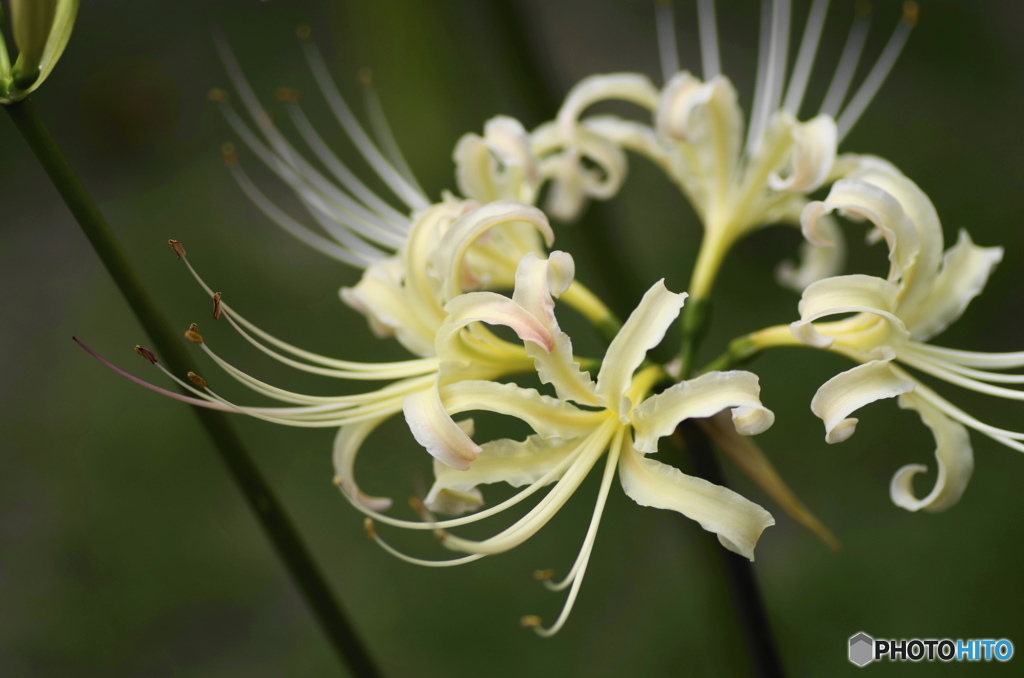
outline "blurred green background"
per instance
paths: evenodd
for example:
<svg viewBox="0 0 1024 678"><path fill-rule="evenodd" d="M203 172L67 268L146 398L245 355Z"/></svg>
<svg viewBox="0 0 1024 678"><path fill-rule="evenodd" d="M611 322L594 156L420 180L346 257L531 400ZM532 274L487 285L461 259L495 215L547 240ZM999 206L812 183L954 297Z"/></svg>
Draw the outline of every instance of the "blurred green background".
<svg viewBox="0 0 1024 678"><path fill-rule="evenodd" d="M515 115L531 128L554 114L548 101L591 72L659 71L650 2L332 2L328 0L89 0L63 60L34 100L176 326L208 317L208 302L165 246L169 236L185 242L193 261L239 310L286 339L337 357L371 360L403 356L396 346L371 339L363 320L337 301L337 287L355 282L358 274L305 248L272 226L244 197L220 162L219 145L233 136L205 98L208 87L228 85L210 36L220 26L271 111L276 86L297 87L321 133L347 157L353 155L319 99L294 39L294 27L306 22L356 105L355 71L370 66L397 138L430 195L454 186L451 152L458 137L499 113ZM131 350L144 336L9 120L0 120L1 292L5 324L0 386L0 676L257 676L345 674L187 409L120 380L71 344L72 333L138 375L158 378ZM567 569L582 539L596 483L590 482L546 529L518 550L459 569L424 570L394 560L364 538L362 521L331 485L330 432L290 429L239 419L237 426L389 676L638 675L744 675L748 668L710 544L696 525L673 514L640 508L614 490L579 602L567 627L550 641L518 628L522 613L553 617L563 600L532 581L533 569ZM778 423L759 439L796 492L845 544L834 554L770 504L778 522L761 540L756 564L785 664L793 675L838 675L855 670L846 660L847 637L863 630L876 637L1010 638L1024 652L1021 593L1024 462L1017 453L972 434L978 469L960 505L941 515L909 514L888 502L891 473L908 462L934 465L932 440L914 415L885 402L865 408L856 437L832 448L807 406L817 386L846 365L836 358L789 349L753 363ZM894 72L843 148L886 156L920 184L938 207L949 243L963 227L982 245L1004 244L1008 251L985 293L939 344L981 350L1024 349L1024 242L1020 121L1024 118L1024 4L967 2L923 1L921 20ZM664 275L671 290L684 289L700 234L691 209L655 170L637 159L621 198L599 208L636 280L605 283L584 246L594 219L558 231L558 245L577 254L581 278L600 291L616 285L628 299ZM797 296L774 287L772 270L799 242L794 231L773 228L740 245L724 270L707 358L734 334L795 318ZM370 439L361 461L365 488L402 498L429 485L429 467L397 420ZM736 0L718 3L724 64L749 111L756 57L757 5ZM225 326L205 324L210 344L254 373L287 388L333 394L347 386L304 379L242 346ZM808 101L823 95L853 14L852 3L834 2ZM992 424L1021 428L1021 405L943 388L959 405ZM1011 672L1023 659L1008 665L876 664L867 669L877 675ZM700 70L693 1L676 3L683 66ZM900 14L898 2L878 2L865 60L878 53ZM884 254L861 246L861 230L849 230L855 265L879 271ZM768 499L730 468L736 488L762 504ZM216 389L243 396L209 365L204 374ZM267 192L289 206L287 191L256 172ZM396 540L407 548L432 552L432 540ZM793 30L801 30L809 2L797 2ZM518 16L527 34L515 38Z"/></svg>

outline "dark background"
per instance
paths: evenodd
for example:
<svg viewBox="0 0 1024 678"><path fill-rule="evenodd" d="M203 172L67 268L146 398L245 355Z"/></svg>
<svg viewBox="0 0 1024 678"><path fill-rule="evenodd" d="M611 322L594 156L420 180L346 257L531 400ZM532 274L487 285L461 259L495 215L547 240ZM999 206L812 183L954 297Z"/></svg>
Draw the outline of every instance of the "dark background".
<svg viewBox="0 0 1024 678"><path fill-rule="evenodd" d="M376 360L403 356L396 346L371 339L362 319L339 303L336 289L358 275L287 238L247 201L220 162L219 145L233 136L205 96L209 87L227 85L210 33L220 26L271 111L275 86L296 86L324 137L352 156L318 97L294 39L294 27L307 22L358 110L355 72L370 65L397 138L431 197L454 185L451 152L457 138L499 112L519 116L529 128L554 115L545 90L560 98L575 81L591 73L641 70L660 81L650 2L407 2L91 0L85 3L64 60L33 99L170 317L179 326L207 317L209 304L165 246L168 236L184 241L195 264L245 313L288 340L341 358ZM159 378L130 349L145 337L14 128L0 119L0 296L4 313L0 393L0 674L6 676L261 676L339 674L338 663L189 412L108 373L70 342L72 333L142 377ZM359 517L330 484L330 431L298 430L238 419L238 427L388 676L639 675L743 675L747 668L714 554L698 527L674 514L637 507L615 488L576 610L560 636L544 641L517 626L522 613L553 618L563 600L532 581L534 568L567 569L582 539L597 483L591 481L546 530L512 553L457 569L427 570L400 563L365 540ZM846 660L847 637L862 630L876 637L1009 638L1024 650L1021 602L1024 459L975 433L976 473L961 503L942 515L909 514L888 502L891 473L908 462L934 464L931 438L915 416L886 401L864 409L856 437L831 447L807 405L818 385L847 365L835 357L785 349L753 363L779 422L759 439L796 492L844 543L833 554L729 468L734 485L777 515L758 547L757 568L786 666L795 675L833 675L854 669ZM887 84L842 148L886 156L922 186L938 207L949 244L963 227L981 244L1008 248L985 294L938 344L981 350L1020 350L1024 247L1020 120L1024 119L1024 7L1015 2L967 3L924 1L921 20ZM684 289L700 236L691 209L657 172L638 159L620 199L600 208L636 281L613 281L630 299L663 275L672 290ZM735 334L795 318L797 297L772 283L772 268L799 243L795 231L773 228L739 246L724 269L707 357ZM429 468L397 421L371 439L361 461L365 488L407 497L429 483ZM724 64L749 111L756 60L756 4L729 0L718 4ZM222 327L210 326L207 338L238 363L287 388L334 394L347 386L301 378L244 348ZM807 102L822 96L853 14L852 3L835 2ZM943 388L957 403L989 423L1020 429L1021 405ZM558 245L578 254L580 277L600 291L609 289L585 254L588 220L559 232ZM692 2L677 5L682 64L700 72ZM900 16L899 3L878 2L862 74ZM872 665L874 674L973 673L1010 666ZM856 270L882 271L884 253L861 246L861 230L849 229ZM244 395L209 365L204 376L230 395ZM801 31L808 2L796 2L794 32ZM262 180L268 191L288 206L287 191ZM432 541L395 539L430 554ZM515 38L515 16L522 17L527 39Z"/></svg>

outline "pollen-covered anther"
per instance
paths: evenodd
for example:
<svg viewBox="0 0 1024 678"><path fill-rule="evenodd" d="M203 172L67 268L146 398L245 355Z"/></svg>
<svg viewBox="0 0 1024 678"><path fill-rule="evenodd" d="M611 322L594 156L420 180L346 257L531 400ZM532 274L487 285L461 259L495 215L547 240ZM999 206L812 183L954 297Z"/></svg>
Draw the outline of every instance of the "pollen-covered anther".
<svg viewBox="0 0 1024 678"><path fill-rule="evenodd" d="M208 92L208 100L214 103L219 103L223 104L229 102L229 95L225 90L218 88L211 88Z"/></svg>
<svg viewBox="0 0 1024 678"><path fill-rule="evenodd" d="M372 540L376 540L377 536L374 522L369 518L364 519L364 530L368 538Z"/></svg>
<svg viewBox="0 0 1024 678"><path fill-rule="evenodd" d="M156 364L158 361L156 356L148 349L140 345L135 345L135 352L147 360L152 364Z"/></svg>
<svg viewBox="0 0 1024 678"><path fill-rule="evenodd" d="M219 291L213 294L213 318L216 320L220 318L222 313L222 308L221 303L222 295Z"/></svg>
<svg viewBox="0 0 1024 678"><path fill-rule="evenodd" d="M422 516L426 516L428 512L423 502L420 498L414 496L409 498L408 502L410 506L418 515Z"/></svg>
<svg viewBox="0 0 1024 678"><path fill-rule="evenodd" d="M335 475L332 479L332 484L333 484L340 489L344 486L344 479L339 475Z"/></svg>
<svg viewBox="0 0 1024 678"><path fill-rule="evenodd" d="M554 577L555 573L553 569L544 569L535 571L533 575L535 580L540 581L546 581L551 579Z"/></svg>
<svg viewBox="0 0 1024 678"><path fill-rule="evenodd" d="M289 87L278 87L275 91L275 97L278 101L285 102L297 102L299 98L299 94L297 90Z"/></svg>
<svg viewBox="0 0 1024 678"><path fill-rule="evenodd" d="M203 344L203 339L198 331L198 327L196 323L192 323L189 327L183 334L186 339L191 342L197 344Z"/></svg>
<svg viewBox="0 0 1024 678"><path fill-rule="evenodd" d="M177 259L181 259L187 256L185 249L179 241L175 239L169 239L168 243L176 255Z"/></svg>
<svg viewBox="0 0 1024 678"><path fill-rule="evenodd" d="M433 532L435 539L442 542L448 539L448 532L442 529L438 529Z"/></svg>
<svg viewBox="0 0 1024 678"><path fill-rule="evenodd" d="M310 38L311 34L311 28L308 24L303 24L298 26L296 30L296 36L301 40L306 40Z"/></svg>
<svg viewBox="0 0 1024 678"><path fill-rule="evenodd" d="M357 71L356 78L357 82L362 86L370 86L373 82L373 73L371 69L367 67L363 67Z"/></svg>
<svg viewBox="0 0 1024 678"><path fill-rule="evenodd" d="M198 388L204 389L207 387L207 383L205 379L199 375L191 371L190 370L187 374L188 379Z"/></svg>
<svg viewBox="0 0 1024 678"><path fill-rule="evenodd" d="M543 623L540 617L536 615L525 615L520 618L520 623L522 627L527 628L536 628L541 627Z"/></svg>
<svg viewBox="0 0 1024 678"><path fill-rule="evenodd" d="M918 3L912 0L904 1L902 8L902 21L911 27L915 26L919 17L919 7Z"/></svg>
<svg viewBox="0 0 1024 678"><path fill-rule="evenodd" d="M232 167L236 164L238 159L236 150L234 144L226 142L221 145L221 153L224 164L228 167Z"/></svg>

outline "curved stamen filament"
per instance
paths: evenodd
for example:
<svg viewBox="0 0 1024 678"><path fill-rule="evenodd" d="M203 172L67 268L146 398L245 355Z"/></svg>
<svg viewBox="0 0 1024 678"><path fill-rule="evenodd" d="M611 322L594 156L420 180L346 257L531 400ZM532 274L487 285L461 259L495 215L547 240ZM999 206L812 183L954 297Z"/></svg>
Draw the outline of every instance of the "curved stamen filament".
<svg viewBox="0 0 1024 678"><path fill-rule="evenodd" d="M825 96L820 112L835 119L845 98L863 51L867 36L870 22L870 5L859 6L857 14L852 25L842 52L838 66Z"/></svg>
<svg viewBox="0 0 1024 678"><path fill-rule="evenodd" d="M479 560L486 556L482 554L473 554L453 559L439 560L432 560L415 557L404 553L389 544L380 537L373 528L371 519L367 519L367 530L368 536L384 550L391 555L405 562L421 566L438 568L445 567L451 567L465 564Z"/></svg>
<svg viewBox="0 0 1024 678"><path fill-rule="evenodd" d="M793 72L783 105L783 109L794 115L798 116L817 52L825 19L827 14L829 0L815 0L809 14Z"/></svg>
<svg viewBox="0 0 1024 678"><path fill-rule="evenodd" d="M1024 391L1020 391L1003 387L995 386L955 373L936 363L916 356L911 352L901 352L898 356L899 361L939 378L964 388L988 395L1015 400L1024 400Z"/></svg>
<svg viewBox="0 0 1024 678"><path fill-rule="evenodd" d="M360 73L360 83L363 87L364 103L373 131L379 146L396 170L421 194L426 194L416 179L410 167L406 161L396 141L373 83L372 75L368 70Z"/></svg>
<svg viewBox="0 0 1024 678"><path fill-rule="evenodd" d="M668 82L679 70L679 64L674 21L674 9L672 0L656 0L655 5L657 38L660 62L664 82Z"/></svg>
<svg viewBox="0 0 1024 678"><path fill-rule="evenodd" d="M950 361L966 367L984 367L992 369L1010 369L1024 367L1024 351L995 353L977 352L946 348L925 344L913 344L915 351L932 354L944 360Z"/></svg>
<svg viewBox="0 0 1024 678"><path fill-rule="evenodd" d="M698 13L699 36L701 49L703 77L705 81L711 80L720 74L721 70L714 0L698 0L697 8Z"/></svg>
<svg viewBox="0 0 1024 678"><path fill-rule="evenodd" d="M1003 383L1024 384L1024 374L1006 374L974 369L934 356L930 356L917 351L916 346L912 345L901 351L901 354L910 353L923 360L940 366L944 369L957 374L984 382L997 383Z"/></svg>

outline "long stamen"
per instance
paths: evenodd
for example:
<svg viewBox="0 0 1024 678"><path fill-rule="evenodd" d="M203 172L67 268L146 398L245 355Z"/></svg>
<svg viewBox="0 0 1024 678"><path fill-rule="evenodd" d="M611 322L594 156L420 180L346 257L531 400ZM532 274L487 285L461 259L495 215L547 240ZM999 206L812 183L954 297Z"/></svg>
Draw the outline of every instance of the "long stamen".
<svg viewBox="0 0 1024 678"><path fill-rule="evenodd" d="M866 0L857 3L857 14L852 24L838 65L823 102L820 112L833 118L837 118L839 110L846 95L860 59L868 32L871 10L871 4Z"/></svg>
<svg viewBox="0 0 1024 678"><path fill-rule="evenodd" d="M371 519L367 518L364 524L368 537L376 543L389 554L403 561L420 566L437 568L444 567L451 567L469 563L485 557L481 554L473 554L457 558L444 560L429 560L408 555L400 551L383 540L376 532Z"/></svg>
<svg viewBox="0 0 1024 678"><path fill-rule="evenodd" d="M902 362L944 380L967 389L988 395L1013 400L1024 400L1024 391L1020 391L983 383L983 382L957 374L931 361L924 360L907 353L901 353L898 359Z"/></svg>
<svg viewBox="0 0 1024 678"><path fill-rule="evenodd" d="M838 140L842 140L854 126L884 82L896 61L918 17L918 5L914 2L905 2L903 6L903 15L877 62L851 101L837 121Z"/></svg>
<svg viewBox="0 0 1024 678"><path fill-rule="evenodd" d="M676 42L674 15L674 9L672 0L656 0L655 5L657 38L661 68L664 82L668 82L679 70L678 50Z"/></svg>
<svg viewBox="0 0 1024 678"><path fill-rule="evenodd" d="M1019 384L1024 383L1024 374L1007 374L974 369L935 356L920 352L912 346L901 351L901 355L905 353L916 355L920 358L937 365L951 372L980 381L994 383L1008 383Z"/></svg>
<svg viewBox="0 0 1024 678"><path fill-rule="evenodd" d="M372 72L368 69L360 71L358 79L364 93L364 104L375 136L381 149L399 173L421 194L425 193L412 171L397 143L386 116L373 82Z"/></svg>
<svg viewBox="0 0 1024 678"><path fill-rule="evenodd" d="M930 353L963 366L976 367L986 367L992 369L1010 369L1024 367L1024 351L996 353L991 353L968 351L940 347L927 344L914 344L915 351Z"/></svg>
<svg viewBox="0 0 1024 678"><path fill-rule="evenodd" d="M708 81L719 75L721 71L715 9L715 0L698 0L698 21L704 81Z"/></svg>
<svg viewBox="0 0 1024 678"><path fill-rule="evenodd" d="M605 468L595 508L582 549L567 578L558 585L553 584L548 587L554 590L561 590L565 583L571 581L571 588L559 616L550 627L534 626L534 632L543 637L552 637L564 626L572 610L582 584L592 551L597 532L612 480L615 476L618 458L620 453L624 429L622 429L616 437L608 454Z"/></svg>
<svg viewBox="0 0 1024 678"><path fill-rule="evenodd" d="M321 55L311 41L305 39L302 43L305 56L327 102L336 118L367 162L395 194L413 210L424 209L430 205L426 197L409 183L387 160L372 142L345 102L331 76Z"/></svg>
<svg viewBox="0 0 1024 678"><path fill-rule="evenodd" d="M803 100L818 48L828 8L829 0L814 0L809 14L796 61L795 67L782 108L797 117Z"/></svg>
<svg viewBox="0 0 1024 678"><path fill-rule="evenodd" d="M774 0L763 0L761 6L758 65L755 83L755 92L746 146L748 154L758 145L764 124L764 117L767 105L767 86L769 82L769 63L773 52L771 43L773 23L773 12Z"/></svg>

